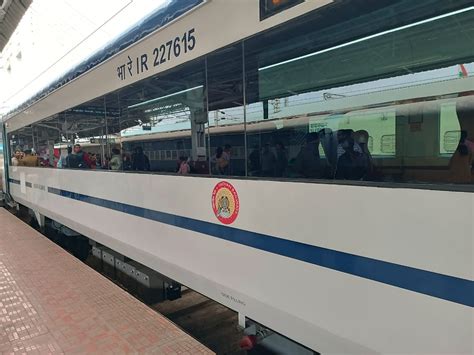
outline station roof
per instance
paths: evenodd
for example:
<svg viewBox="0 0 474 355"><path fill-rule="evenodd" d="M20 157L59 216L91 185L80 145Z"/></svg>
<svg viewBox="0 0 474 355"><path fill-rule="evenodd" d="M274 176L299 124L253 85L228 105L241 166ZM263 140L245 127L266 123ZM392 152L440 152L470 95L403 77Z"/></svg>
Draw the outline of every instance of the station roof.
<svg viewBox="0 0 474 355"><path fill-rule="evenodd" d="M32 1L33 0L0 0L0 52L3 50L10 38Z"/></svg>
<svg viewBox="0 0 474 355"><path fill-rule="evenodd" d="M171 22L206 0L170 0L166 7L161 7L156 10L137 23L130 25L129 29L120 35L116 39L105 45L103 49L91 54L88 58L78 65L74 67L31 97L23 103L6 114L7 119L20 112L67 83L104 62L111 57L160 28ZM2 0L6 2L16 0ZM27 0L17 0L25 2Z"/></svg>

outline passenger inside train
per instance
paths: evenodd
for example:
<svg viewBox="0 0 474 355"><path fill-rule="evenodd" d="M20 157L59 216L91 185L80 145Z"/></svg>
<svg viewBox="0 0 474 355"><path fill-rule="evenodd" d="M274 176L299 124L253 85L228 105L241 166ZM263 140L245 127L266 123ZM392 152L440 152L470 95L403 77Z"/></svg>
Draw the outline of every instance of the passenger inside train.
<svg viewBox="0 0 474 355"><path fill-rule="evenodd" d="M94 137L82 139L71 152L71 142L43 141L39 138L34 140L22 134L12 135L11 140L14 153L11 159L11 166L30 166L55 167L65 169L105 169L113 171L137 171L154 173L203 174L226 176L247 176L255 178L275 178L359 181L417 182L473 184L474 153L473 100L471 95L455 99L444 99L439 101L403 104L398 108L391 106L384 111L378 108L373 111L349 112L336 117L324 116L320 121L327 126L313 132L315 117L300 116L271 121L248 123L247 146L231 147L244 141L240 125L213 127L215 134L207 138L215 152L211 159L206 158L208 170L200 170L193 168L198 161L192 158L192 141L185 130L174 133L174 138L160 139L164 134L139 135L124 137L117 135L106 143L94 143ZM362 125L356 120L363 114ZM263 122L266 128L258 128ZM437 128L445 131L436 133ZM434 145L432 139L438 138Z"/></svg>
<svg viewBox="0 0 474 355"><path fill-rule="evenodd" d="M472 50L456 39L463 36L469 37L473 14L467 12L455 16L397 30L389 35L362 36L378 32L372 21L357 20L356 33L349 34L343 26L328 19L314 21L311 16L287 26L285 32L274 30L260 34L164 72L140 81L9 134L10 152L35 150L44 167L104 169L114 172L135 172L200 176L205 175L246 177L254 179L283 179L341 183L474 184L474 92L472 88L474 57ZM450 48L440 53L437 43L443 43ZM355 37L366 38L361 42L350 42ZM68 146L75 146L72 154L66 152ZM72 161L64 164L64 154Z"/></svg>

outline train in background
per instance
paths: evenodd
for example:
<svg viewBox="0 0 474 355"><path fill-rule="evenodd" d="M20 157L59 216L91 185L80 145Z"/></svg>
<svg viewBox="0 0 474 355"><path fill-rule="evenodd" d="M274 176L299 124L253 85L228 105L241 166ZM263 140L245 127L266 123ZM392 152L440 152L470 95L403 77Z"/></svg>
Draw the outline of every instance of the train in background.
<svg viewBox="0 0 474 355"><path fill-rule="evenodd" d="M446 176L449 172L449 162L458 145L461 130L456 113L456 100L446 99L441 101L413 103L402 103L392 106L355 110L335 115L326 114L320 115L314 114L255 122L247 124L247 151L245 147L242 123L217 126L209 129L211 158L218 147L223 147L227 144L232 145L233 174L240 176L245 175L246 151L249 156L254 150L261 151L267 143L274 149L276 143L284 143L291 163L305 144L305 136L309 133L324 130L336 136L338 130L350 129L354 131L365 130L369 133L368 148L377 167L385 171L385 178L393 180L407 179L417 181L435 182L446 180ZM131 153L136 147L141 147L150 160L153 171L176 172L176 164L180 156L191 157L191 139L189 130L176 131L137 135L116 139L115 147ZM410 144L411 140L419 139L422 134L430 134L437 129L439 132L429 151L419 151L419 147ZM415 119L424 114L425 120L422 130L410 121ZM407 154L407 149L411 149L411 161L401 161L401 157ZM326 157L322 143L319 147L320 157ZM403 178L398 176L402 166L407 177ZM291 166L289 171L290 177L292 173ZM388 176L391 170L394 175Z"/></svg>
<svg viewBox="0 0 474 355"><path fill-rule="evenodd" d="M460 139L461 129L456 112L456 99L448 98L430 102L400 102L396 105L372 108L357 109L335 115L310 113L303 116L291 117L248 123L246 129L248 150L246 150L243 132L243 123L223 124L211 127L208 132L210 156L214 154L217 148L228 144L232 146L232 161L233 175L244 176L247 157L256 149L259 153L267 143L274 149L276 143L282 143L287 150L290 162L288 172L289 177L298 175L291 167L291 163L305 144L305 136L309 133L324 130L334 135L341 129L365 130L369 133L368 148L380 173L380 178L392 181L403 180L435 182L446 181L449 173L449 163L458 145ZM141 147L150 160L152 171L176 173L179 157L192 157L191 130L182 129L181 130L125 136L108 137L108 147L103 138L88 138L79 142L88 153L99 155L106 150L110 157L112 148L119 149L130 156L136 147ZM419 151L419 147L410 144L411 140L419 139L422 134L430 135L437 129L439 132L429 151ZM67 144L56 144L56 159L66 153ZM423 130L411 121L419 119L420 115L424 116ZM407 154L406 149L410 149L411 160L402 162L401 157ZM326 157L322 143L319 147L320 157ZM469 123L463 123L464 127L469 127ZM198 173L211 173L205 170ZM401 176L402 165L404 175Z"/></svg>
<svg viewBox="0 0 474 355"><path fill-rule="evenodd" d="M259 325L247 344L275 340L283 353L288 339L300 346L294 353L472 353L473 262L472 251L473 206L472 161L464 147L474 133L473 76L451 76L453 68L474 63L474 47L467 45L474 30L474 8L470 1L346 0L231 2L224 0L175 0L95 57L7 116L3 126L7 158L17 146L48 152L81 141L84 149L106 155L116 146L129 153L140 145L152 163L152 171L102 171L11 166L7 160L5 191L15 202L30 209L40 222L47 218L148 267L237 311L242 325ZM247 161L252 149L284 142L289 160L310 144L310 134L323 130L335 134L342 129L366 130L371 138L367 144L382 177L376 181L285 178L249 175ZM232 173L173 175L179 155L189 156L192 161L211 161L218 146L233 145L231 156ZM124 132L139 131L155 123L172 127L159 132L130 136ZM343 155L356 156L348 138L340 142ZM291 103L312 94L316 99L298 106ZM470 180L451 181L457 172ZM226 112L225 124L216 119ZM324 146L319 155L325 159Z"/></svg>

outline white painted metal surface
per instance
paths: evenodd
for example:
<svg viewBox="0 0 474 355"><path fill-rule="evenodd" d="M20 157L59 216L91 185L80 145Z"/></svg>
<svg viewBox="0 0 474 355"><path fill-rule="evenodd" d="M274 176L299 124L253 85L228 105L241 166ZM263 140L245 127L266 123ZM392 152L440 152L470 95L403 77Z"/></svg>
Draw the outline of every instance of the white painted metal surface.
<svg viewBox="0 0 474 355"><path fill-rule="evenodd" d="M326 353L472 353L473 314L471 307L307 263L188 230L31 188L23 192L20 186L11 183L13 197L18 201L212 298L316 350ZM474 197L467 193L406 189L373 188L282 182L228 180L236 187L240 201L240 214L232 227L439 273L473 280L472 240L473 236ZM23 173L26 181L170 214L219 224L211 208L211 193L218 179L120 173L24 168L11 168L11 177L18 180Z"/></svg>

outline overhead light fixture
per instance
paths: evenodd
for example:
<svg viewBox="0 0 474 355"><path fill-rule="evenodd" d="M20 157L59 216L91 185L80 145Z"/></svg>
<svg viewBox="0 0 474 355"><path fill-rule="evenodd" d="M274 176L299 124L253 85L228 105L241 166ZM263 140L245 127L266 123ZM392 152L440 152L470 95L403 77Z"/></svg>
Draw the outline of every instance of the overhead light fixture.
<svg viewBox="0 0 474 355"><path fill-rule="evenodd" d="M200 85L198 86L180 91L175 93L160 97L156 98L143 102L129 106L128 105L128 109L136 108L142 106L146 105L159 101L188 92L203 88L203 85Z"/></svg>
<svg viewBox="0 0 474 355"><path fill-rule="evenodd" d="M311 57L345 47L389 34L431 22L463 13L474 10L474 6L469 7L455 11L427 19L403 26L388 30L361 38L345 43L318 51L284 61L274 64L263 67L258 69L258 71L263 71L269 69L287 64L293 62Z"/></svg>

